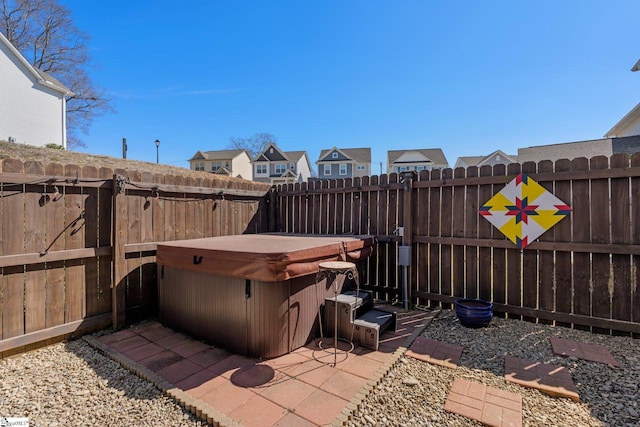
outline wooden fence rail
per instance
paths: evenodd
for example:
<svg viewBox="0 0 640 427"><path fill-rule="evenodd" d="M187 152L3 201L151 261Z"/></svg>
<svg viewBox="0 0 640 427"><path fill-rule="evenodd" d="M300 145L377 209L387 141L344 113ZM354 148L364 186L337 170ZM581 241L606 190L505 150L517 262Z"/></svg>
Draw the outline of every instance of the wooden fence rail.
<svg viewBox="0 0 640 427"><path fill-rule="evenodd" d="M4 159L0 167L0 357L22 351L40 342L122 323L153 314L157 298L155 255L155 242L234 234L264 232L268 230L267 185L211 176L170 176L87 166L48 164Z"/></svg>
<svg viewBox="0 0 640 427"><path fill-rule="evenodd" d="M377 254L370 259L365 269L365 285L376 291L378 298L392 300L401 298L401 270L397 268L397 246L403 244L412 246L412 261L408 275L410 299L413 304L450 306L457 297L481 298L493 301L497 311L512 317L590 328L598 332L620 331L640 335L640 155L617 154L609 158L601 157L550 162L504 165L425 171L417 175L407 173L280 186L275 190L276 224L278 231L298 233L337 233L378 235L381 243ZM477 213L479 208L520 172L526 173L573 208L572 213L522 251ZM393 234L400 226L405 228L403 240Z"/></svg>

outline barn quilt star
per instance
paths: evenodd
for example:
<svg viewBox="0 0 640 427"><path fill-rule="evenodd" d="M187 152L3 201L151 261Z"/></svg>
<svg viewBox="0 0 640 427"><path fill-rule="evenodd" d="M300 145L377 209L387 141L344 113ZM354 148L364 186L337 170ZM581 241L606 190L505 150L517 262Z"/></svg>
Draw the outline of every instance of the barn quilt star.
<svg viewBox="0 0 640 427"><path fill-rule="evenodd" d="M557 223L571 212L571 208L548 191L534 180L522 173L517 176L480 208L479 213L496 227L510 240L520 248L524 248Z"/></svg>

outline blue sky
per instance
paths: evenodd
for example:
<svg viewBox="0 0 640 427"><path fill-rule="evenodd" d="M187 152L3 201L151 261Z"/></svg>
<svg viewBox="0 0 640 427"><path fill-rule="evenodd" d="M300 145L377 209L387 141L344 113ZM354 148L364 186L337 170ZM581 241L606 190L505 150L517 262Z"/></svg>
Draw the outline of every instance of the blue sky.
<svg viewBox="0 0 640 427"><path fill-rule="evenodd" d="M640 57L636 32L640 11L640 2L635 0L435 1L330 1L136 0L112 0L105 2L81 0L58 0L70 9L76 25L90 35L90 53L99 67L92 71L93 79L113 97L116 113L96 118L80 151L120 157L122 137L128 138L128 159L156 161L155 139L160 139L160 162L185 167L197 150L228 149L230 137L247 137L262 131L275 135L282 150L306 150L314 167L321 148L372 147L373 173L386 170L387 149L442 148L451 167L459 156L486 155L498 149L513 155L522 147L600 138L639 102L640 74L629 70Z"/></svg>

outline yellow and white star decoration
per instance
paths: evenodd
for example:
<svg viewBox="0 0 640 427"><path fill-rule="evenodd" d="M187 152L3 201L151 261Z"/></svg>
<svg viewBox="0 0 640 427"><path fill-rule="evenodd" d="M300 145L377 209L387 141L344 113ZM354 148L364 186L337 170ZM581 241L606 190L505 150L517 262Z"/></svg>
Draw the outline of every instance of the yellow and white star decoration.
<svg viewBox="0 0 640 427"><path fill-rule="evenodd" d="M510 240L520 248L524 248L557 223L571 212L571 208L548 191L534 180L522 173L517 176L480 208L479 213L496 227Z"/></svg>

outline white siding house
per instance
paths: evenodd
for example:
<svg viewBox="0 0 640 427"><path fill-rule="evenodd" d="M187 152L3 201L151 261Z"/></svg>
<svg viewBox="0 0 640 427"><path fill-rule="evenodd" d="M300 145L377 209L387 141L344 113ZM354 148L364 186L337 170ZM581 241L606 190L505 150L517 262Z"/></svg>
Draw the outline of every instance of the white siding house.
<svg viewBox="0 0 640 427"><path fill-rule="evenodd" d="M66 105L65 96L71 96L71 92L58 81L33 67L7 39L4 35L0 33L0 140L39 146L43 146L47 144L57 144L66 148Z"/></svg>

